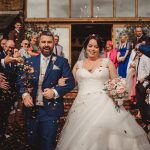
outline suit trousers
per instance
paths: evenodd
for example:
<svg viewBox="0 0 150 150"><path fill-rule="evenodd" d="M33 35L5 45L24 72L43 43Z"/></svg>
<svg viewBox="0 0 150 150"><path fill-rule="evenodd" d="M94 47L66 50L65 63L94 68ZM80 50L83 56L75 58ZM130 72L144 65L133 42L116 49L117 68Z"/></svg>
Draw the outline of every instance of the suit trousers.
<svg viewBox="0 0 150 150"><path fill-rule="evenodd" d="M149 105L145 102L146 96L146 90L141 83L137 83L136 88L136 92L137 104L141 114L142 118L142 121L143 119L144 123L147 123L147 120L150 120L150 105Z"/></svg>
<svg viewBox="0 0 150 150"><path fill-rule="evenodd" d="M37 117L35 118L31 118L26 120L27 134L27 140L28 144L33 148L31 149L42 150L54 150L56 145L56 139L58 124L58 117L54 117L48 116L47 115L43 116L37 115Z"/></svg>

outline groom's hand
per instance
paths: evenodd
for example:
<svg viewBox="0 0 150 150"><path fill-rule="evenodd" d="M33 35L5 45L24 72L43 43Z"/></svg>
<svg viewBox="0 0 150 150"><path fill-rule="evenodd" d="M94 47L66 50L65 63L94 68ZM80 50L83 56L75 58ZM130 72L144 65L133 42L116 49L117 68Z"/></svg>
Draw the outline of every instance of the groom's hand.
<svg viewBox="0 0 150 150"><path fill-rule="evenodd" d="M55 97L55 93L52 89L48 88L46 88L45 90L44 88L43 96L47 99L51 99Z"/></svg>

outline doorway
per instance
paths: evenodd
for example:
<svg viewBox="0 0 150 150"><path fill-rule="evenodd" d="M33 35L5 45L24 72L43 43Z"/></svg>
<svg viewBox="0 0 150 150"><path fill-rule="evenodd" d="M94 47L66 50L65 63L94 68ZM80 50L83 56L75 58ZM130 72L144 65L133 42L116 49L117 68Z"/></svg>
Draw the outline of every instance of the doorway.
<svg viewBox="0 0 150 150"><path fill-rule="evenodd" d="M72 41L71 42L72 56L71 61L72 59L72 68L74 65L78 59L78 58L83 46L83 43L86 37L90 34L98 34L101 38L102 36L102 38L104 42L104 46L107 40L111 40L112 38L112 30L113 24L72 24L71 27L71 37Z"/></svg>

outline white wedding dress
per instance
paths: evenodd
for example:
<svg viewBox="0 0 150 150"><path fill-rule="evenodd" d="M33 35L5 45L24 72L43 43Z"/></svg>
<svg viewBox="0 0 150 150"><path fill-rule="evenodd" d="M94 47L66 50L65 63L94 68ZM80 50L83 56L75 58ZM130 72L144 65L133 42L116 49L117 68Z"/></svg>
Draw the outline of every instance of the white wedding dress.
<svg viewBox="0 0 150 150"><path fill-rule="evenodd" d="M122 107L120 112L117 111L113 102L103 89L104 88L104 84L109 78L109 71L107 65L109 60L107 58L103 58L102 65L96 68L92 73L82 67L83 60L78 62L78 66L79 68L76 73L76 77L78 82L79 89L78 94L71 108L69 113L65 124L60 137L56 150L150 150L150 145L146 134L142 128L138 125L133 116Z"/></svg>

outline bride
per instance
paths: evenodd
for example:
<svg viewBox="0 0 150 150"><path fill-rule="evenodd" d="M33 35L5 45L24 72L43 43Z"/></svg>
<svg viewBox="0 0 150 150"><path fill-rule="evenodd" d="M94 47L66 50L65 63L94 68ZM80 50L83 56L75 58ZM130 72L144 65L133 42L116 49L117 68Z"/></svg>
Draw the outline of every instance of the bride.
<svg viewBox="0 0 150 150"><path fill-rule="evenodd" d="M122 107L119 113L116 109L115 105L110 97L106 93L103 89L104 88L104 84L109 78L113 78L117 77L117 73L113 64L108 58L99 58L100 46L101 42L99 37L96 35L91 35L85 40L84 45L86 59L77 62L73 69L73 73L76 80L78 84L79 89L78 94L71 108L61 134L56 150L150 150L150 145L146 134L142 128L138 124L135 120L133 116Z"/></svg>

